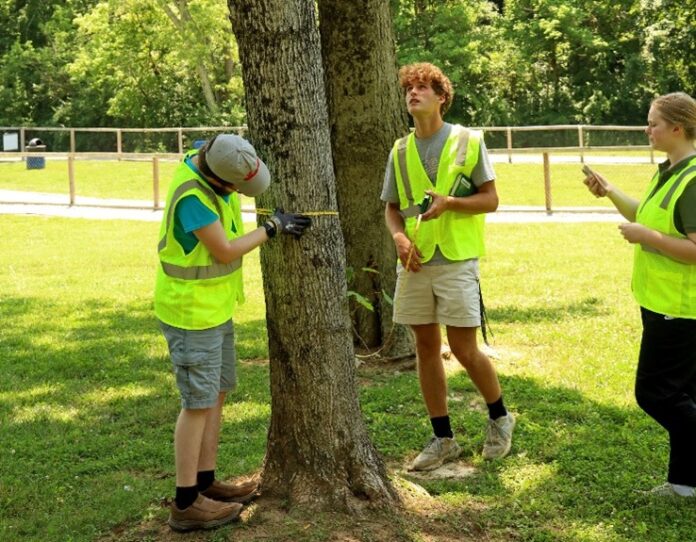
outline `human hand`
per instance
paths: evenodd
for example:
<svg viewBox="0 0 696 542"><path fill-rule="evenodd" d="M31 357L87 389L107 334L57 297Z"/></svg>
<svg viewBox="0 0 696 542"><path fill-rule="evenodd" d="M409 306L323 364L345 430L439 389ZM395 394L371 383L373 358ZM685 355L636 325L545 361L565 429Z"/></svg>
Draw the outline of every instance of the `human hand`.
<svg viewBox="0 0 696 542"><path fill-rule="evenodd" d="M427 210L422 216L422 220L425 221L436 218L443 214L449 207L448 200L448 196L444 196L437 194L431 190L427 190L425 193L431 197L431 203Z"/></svg>
<svg viewBox="0 0 696 542"><path fill-rule="evenodd" d="M312 222L311 218L305 215L296 213L285 213L282 208L277 208L266 223L272 225L272 235L269 229L269 236L273 237L279 232L286 234L292 235L296 238L300 238L303 234L306 228L310 227Z"/></svg>
<svg viewBox="0 0 696 542"><path fill-rule="evenodd" d="M586 166L583 168L583 172L587 175L583 181L590 191L596 197L605 197L612 189L610 183L603 177Z"/></svg>
<svg viewBox="0 0 696 542"><path fill-rule="evenodd" d="M422 265L421 259L422 255L418 249L404 233L398 233L394 236L394 240L396 247L398 256L402 264L407 271L417 272L421 269Z"/></svg>
<svg viewBox="0 0 696 542"><path fill-rule="evenodd" d="M645 242L646 238L652 230L641 224L633 222L631 223L621 223L618 227L622 235L628 242L633 244Z"/></svg>

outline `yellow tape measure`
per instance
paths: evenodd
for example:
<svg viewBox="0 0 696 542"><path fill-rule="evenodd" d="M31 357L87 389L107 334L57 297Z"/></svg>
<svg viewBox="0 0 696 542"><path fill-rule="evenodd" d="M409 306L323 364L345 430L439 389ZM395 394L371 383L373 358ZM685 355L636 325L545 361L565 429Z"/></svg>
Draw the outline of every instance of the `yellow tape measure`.
<svg viewBox="0 0 696 542"><path fill-rule="evenodd" d="M308 216L338 216L339 213L336 211L309 211L305 212L295 213L300 214ZM258 208L255 210L256 214L269 216L273 214L273 210L262 208Z"/></svg>

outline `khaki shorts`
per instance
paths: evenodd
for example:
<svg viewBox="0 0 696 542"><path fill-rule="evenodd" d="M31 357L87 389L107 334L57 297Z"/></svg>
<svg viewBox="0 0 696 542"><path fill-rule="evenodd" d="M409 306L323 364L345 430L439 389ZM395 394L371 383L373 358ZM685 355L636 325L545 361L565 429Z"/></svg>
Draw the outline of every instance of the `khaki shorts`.
<svg viewBox="0 0 696 542"><path fill-rule="evenodd" d="M479 268L478 259L471 259L460 262L438 265L425 265L417 272L406 272L400 264L397 269L397 282L395 291L393 320L397 323L409 325L419 325L435 323L455 327L480 327L481 323L479 278Z"/></svg>
<svg viewBox="0 0 696 542"><path fill-rule="evenodd" d="M210 408L217 403L219 393L233 390L236 385L236 359L233 322L230 320L220 325L212 328L200 330L187 330L171 326L160 321L160 326L167 341L174 372L181 397L182 408L189 409Z"/></svg>

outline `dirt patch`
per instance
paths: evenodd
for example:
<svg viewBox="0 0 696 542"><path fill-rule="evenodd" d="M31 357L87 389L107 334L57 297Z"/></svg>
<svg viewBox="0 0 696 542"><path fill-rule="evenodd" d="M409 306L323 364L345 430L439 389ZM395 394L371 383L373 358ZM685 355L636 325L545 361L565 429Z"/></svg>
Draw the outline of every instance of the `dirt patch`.
<svg viewBox="0 0 696 542"><path fill-rule="evenodd" d="M202 531L183 534L174 533L167 525L168 503L164 501L156 504L145 515L149 518L138 523L120 525L101 538L99 542L204 542L212 541L259 542L409 542L415 540L434 542L477 542L486 541L503 542L502 539L490 539L476 519L483 506L473 500L470 505L453 507L442 502L417 483L396 473L393 479L403 504L387 510L376 510L363 506L359 512L350 515L339 513L307 513L300 510L286 510L286 502L263 497L245 507L239 522L208 532Z"/></svg>

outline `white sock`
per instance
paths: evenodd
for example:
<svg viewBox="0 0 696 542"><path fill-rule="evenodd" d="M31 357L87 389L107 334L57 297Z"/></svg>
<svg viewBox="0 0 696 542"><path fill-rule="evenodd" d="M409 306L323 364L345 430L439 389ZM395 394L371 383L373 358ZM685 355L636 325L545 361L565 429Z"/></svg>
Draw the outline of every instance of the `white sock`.
<svg viewBox="0 0 696 542"><path fill-rule="evenodd" d="M696 496L696 488L690 486L675 484L671 483L670 485L676 494L683 497L692 497Z"/></svg>

